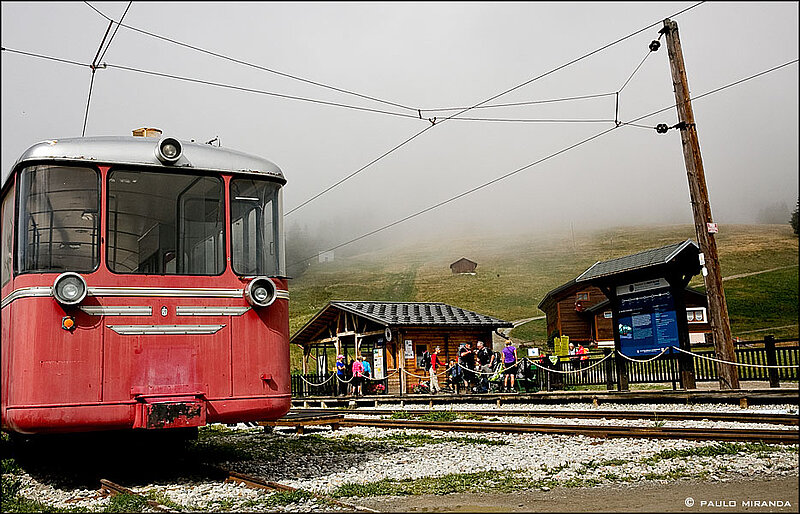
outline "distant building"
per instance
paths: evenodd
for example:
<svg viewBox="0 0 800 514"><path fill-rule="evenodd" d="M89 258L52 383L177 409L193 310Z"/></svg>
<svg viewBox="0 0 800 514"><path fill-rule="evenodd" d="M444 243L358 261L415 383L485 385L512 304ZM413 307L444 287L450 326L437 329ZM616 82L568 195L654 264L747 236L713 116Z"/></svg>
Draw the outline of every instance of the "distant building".
<svg viewBox="0 0 800 514"><path fill-rule="evenodd" d="M318 255L319 263L329 262L333 262L334 260L334 252L335 251L331 250L330 251L320 252Z"/></svg>
<svg viewBox="0 0 800 514"><path fill-rule="evenodd" d="M449 266L453 274L463 274L467 273L471 274L475 274L476 272L477 263L465 258L461 258Z"/></svg>

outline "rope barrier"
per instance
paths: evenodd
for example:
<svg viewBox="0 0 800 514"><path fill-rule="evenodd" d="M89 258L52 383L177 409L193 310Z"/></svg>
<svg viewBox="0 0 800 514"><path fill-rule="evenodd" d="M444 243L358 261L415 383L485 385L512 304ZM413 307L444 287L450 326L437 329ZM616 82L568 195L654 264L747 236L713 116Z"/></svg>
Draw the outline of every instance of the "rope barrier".
<svg viewBox="0 0 800 514"><path fill-rule="evenodd" d="M324 381L318 384L312 383L307 380L302 376L304 375L298 375L302 381L311 386L317 387L325 384L332 380L332 379L337 376L334 374L333 375Z"/></svg>
<svg viewBox="0 0 800 514"><path fill-rule="evenodd" d="M639 363L648 363L653 361L659 358L663 355L668 351L670 347L667 347L662 349L661 353L649 359L645 360L634 359L623 354L624 353L619 353L620 356L629 361Z"/></svg>
<svg viewBox="0 0 800 514"><path fill-rule="evenodd" d="M676 347L675 349L683 353L699 358L721 363L730 364L737 366L753 367L760 368L780 369L787 368L796 368L798 365L764 365L741 363L728 361L704 356L693 353Z"/></svg>
<svg viewBox="0 0 800 514"><path fill-rule="evenodd" d="M539 368L549 372L565 374L581 373L590 369L597 366L616 353L617 352L613 351L596 363L584 368L578 370L568 371L564 371L556 370L544 367L538 364L534 361L528 361L532 364Z"/></svg>

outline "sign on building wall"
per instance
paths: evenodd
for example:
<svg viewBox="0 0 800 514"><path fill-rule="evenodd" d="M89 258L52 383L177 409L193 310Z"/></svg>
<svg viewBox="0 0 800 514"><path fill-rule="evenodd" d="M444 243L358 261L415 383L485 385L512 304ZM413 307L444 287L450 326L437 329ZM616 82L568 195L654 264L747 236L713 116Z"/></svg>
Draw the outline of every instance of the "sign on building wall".
<svg viewBox="0 0 800 514"><path fill-rule="evenodd" d="M381 379L385 378L384 373L384 357L383 359L384 352L383 348L375 347L373 350L373 378L377 379Z"/></svg>
<svg viewBox="0 0 800 514"><path fill-rule="evenodd" d="M404 358L407 359L413 359L414 357L413 341L411 340L405 340L404 354Z"/></svg>
<svg viewBox="0 0 800 514"><path fill-rule="evenodd" d="M620 344L620 350L623 354L631 357L653 355L661 353L662 349L670 346L679 347L678 324L673 297L668 283L661 278L617 287L619 302L618 328Z"/></svg>

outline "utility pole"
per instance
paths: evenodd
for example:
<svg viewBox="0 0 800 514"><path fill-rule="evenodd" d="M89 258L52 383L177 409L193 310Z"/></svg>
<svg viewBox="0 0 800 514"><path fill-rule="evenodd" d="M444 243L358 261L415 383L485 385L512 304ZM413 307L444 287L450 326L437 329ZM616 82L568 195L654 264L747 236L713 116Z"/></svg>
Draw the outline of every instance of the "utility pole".
<svg viewBox="0 0 800 514"><path fill-rule="evenodd" d="M698 138L678 31L677 22L666 19L662 31L665 35L676 100L684 159L687 173L695 227L699 246L704 255L707 272L705 281L715 353L719 359L736 363L736 358L731 334L729 317L724 293L716 243L713 235L716 231L716 227L713 223ZM734 364L717 363L720 389L739 389L738 369Z"/></svg>

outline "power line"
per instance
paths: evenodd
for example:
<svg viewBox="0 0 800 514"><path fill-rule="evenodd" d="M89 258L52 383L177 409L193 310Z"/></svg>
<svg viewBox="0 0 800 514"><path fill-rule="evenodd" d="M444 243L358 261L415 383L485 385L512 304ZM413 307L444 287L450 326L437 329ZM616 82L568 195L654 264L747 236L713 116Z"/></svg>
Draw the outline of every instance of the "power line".
<svg viewBox="0 0 800 514"><path fill-rule="evenodd" d="M674 108L678 104L673 104L664 108L636 118L628 122L622 122L538 160L501 176L428 207L345 242L323 251L332 251L393 227L442 206L524 171L554 157L562 154L609 133L622 126L636 126L636 122ZM700 99L780 69L798 62L798 58L720 87L692 98L692 101ZM287 266L291 267L313 259L316 255L298 261Z"/></svg>
<svg viewBox="0 0 800 514"><path fill-rule="evenodd" d="M82 136L85 136L86 127L93 88L95 73L98 68L98 63L102 59L109 48L120 26L118 25L105 47L103 51L103 45L114 22L109 21L109 24L104 35L97 52L92 62L91 69L91 77L83 126ZM122 16L120 21L125 17L132 4L131 0Z"/></svg>
<svg viewBox="0 0 800 514"><path fill-rule="evenodd" d="M130 30L202 53L260 70L309 84L335 91L392 106L416 112L418 109L394 102L363 94L293 75L221 54L150 32L128 25L122 23L120 19L118 23L87 2L83 2L104 18Z"/></svg>
<svg viewBox="0 0 800 514"><path fill-rule="evenodd" d="M438 121L440 123L455 118L468 111L475 109L496 99L518 89L578 62L619 43L654 27L658 25L661 21L649 25L602 47L570 61L553 69L493 96L488 99L471 106ZM426 130L421 131L399 145L390 150L368 164L339 181L335 184L327 188L322 192L315 195L310 199L303 202L301 205L306 205L315 199L319 197L363 171L376 162L390 154L432 127L427 127ZM671 19L694 8L702 4L703 0L670 16ZM433 126L437 123L437 118L429 119ZM296 211L301 206L298 206L286 213L288 214ZM422 118L422 111L419 111L419 117Z"/></svg>
<svg viewBox="0 0 800 514"><path fill-rule="evenodd" d="M482 105L474 107L472 109L482 109L531 105L553 103L597 98L616 95L615 91L610 93L603 93L586 95L551 99L527 101L500 104ZM469 107L465 107L455 107L431 109L422 109L421 112L436 112L469 109Z"/></svg>
<svg viewBox="0 0 800 514"><path fill-rule="evenodd" d="M166 73L107 63L97 64L96 68L113 68L138 73L193 83L218 87L245 92L319 104L393 116L414 119L420 119L414 115L351 105L280 93L199 79ZM87 64L40 54L2 47L3 51L74 65L90 67L94 64Z"/></svg>

